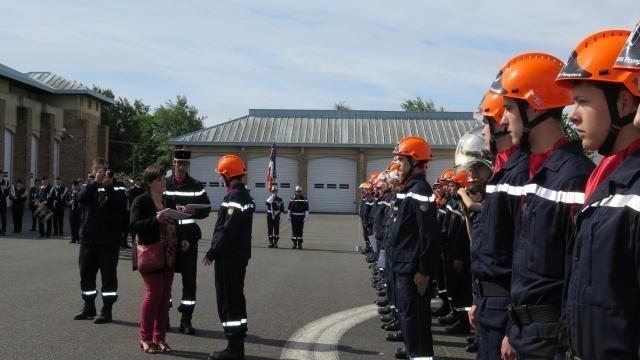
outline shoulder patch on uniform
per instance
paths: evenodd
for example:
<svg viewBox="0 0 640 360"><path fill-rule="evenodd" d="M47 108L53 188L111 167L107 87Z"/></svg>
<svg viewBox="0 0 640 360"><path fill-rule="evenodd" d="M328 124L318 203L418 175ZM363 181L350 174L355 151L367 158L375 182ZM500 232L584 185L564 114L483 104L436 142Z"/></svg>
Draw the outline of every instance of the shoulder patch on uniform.
<svg viewBox="0 0 640 360"><path fill-rule="evenodd" d="M229 207L227 211L227 214L230 216L234 214L235 208L231 207Z"/></svg>
<svg viewBox="0 0 640 360"><path fill-rule="evenodd" d="M421 211L426 212L428 210L429 206L428 204L423 204L425 203L422 204L419 206L420 210L423 210Z"/></svg>

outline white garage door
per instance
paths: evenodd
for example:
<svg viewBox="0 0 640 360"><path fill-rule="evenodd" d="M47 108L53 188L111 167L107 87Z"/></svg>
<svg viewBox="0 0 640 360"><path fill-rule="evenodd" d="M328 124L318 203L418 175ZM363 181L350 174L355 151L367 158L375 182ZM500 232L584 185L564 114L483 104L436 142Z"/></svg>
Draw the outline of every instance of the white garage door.
<svg viewBox="0 0 640 360"><path fill-rule="evenodd" d="M380 172L384 171L392 160L391 156L390 156L386 158L375 159L369 160L367 162L367 170L366 175L367 179L373 172L381 173Z"/></svg>
<svg viewBox="0 0 640 360"><path fill-rule="evenodd" d="M191 159L190 172L190 176L203 184L212 205L212 209L217 210L225 194L224 182L221 180L219 175L214 171L218 161L219 157L218 155L206 155Z"/></svg>
<svg viewBox="0 0 640 360"><path fill-rule="evenodd" d="M308 183L306 191L308 195L310 212L322 212L353 213L355 212L357 164L355 160L336 157L322 157L324 158L313 159L308 162Z"/></svg>
<svg viewBox="0 0 640 360"><path fill-rule="evenodd" d="M255 200L257 211L266 211L265 201L269 196L269 191L266 187L266 175L269 158L267 156L248 160L247 168L248 172L247 181L247 186L250 188L251 195ZM298 164L297 160L279 156L276 160L276 171L277 179L273 182L278 185L279 191L279 195L288 205L288 200L293 197L294 190L298 180Z"/></svg>
<svg viewBox="0 0 640 360"><path fill-rule="evenodd" d="M453 159L440 159L438 160L434 160L429 162L427 172L427 179L430 184L433 185L438 176L439 176L443 173L445 169L453 167Z"/></svg>

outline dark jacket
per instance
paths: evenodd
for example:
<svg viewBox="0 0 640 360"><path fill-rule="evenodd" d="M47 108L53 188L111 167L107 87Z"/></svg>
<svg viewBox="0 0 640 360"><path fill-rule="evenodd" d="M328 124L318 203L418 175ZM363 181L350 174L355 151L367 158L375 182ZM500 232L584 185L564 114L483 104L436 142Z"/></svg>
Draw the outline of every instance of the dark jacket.
<svg viewBox="0 0 640 360"><path fill-rule="evenodd" d="M32 211L35 210L36 206L36 202L38 198L38 187L34 186L32 186L29 190L29 197L28 204L29 202L29 207Z"/></svg>
<svg viewBox="0 0 640 360"><path fill-rule="evenodd" d="M144 193L136 197L133 202L130 211L130 230L138 236L138 243L144 245L152 244L160 240L159 226L160 224L156 217L157 210L149 192L145 191ZM168 208L175 209L175 204L171 198L165 198L165 206Z"/></svg>
<svg viewBox="0 0 640 360"><path fill-rule="evenodd" d="M175 205L199 204L210 205L210 200L202 184L191 177L187 176L182 183L178 183L173 175L166 178L166 190L164 194L165 199L171 199ZM197 224L192 220L199 219L203 219L209 216L211 210L210 206L203 209L197 209L192 217L185 223L177 226L182 229L180 231L185 240L190 241L190 246L195 250L198 241L202 236L201 230Z"/></svg>
<svg viewBox="0 0 640 360"><path fill-rule="evenodd" d="M55 210L64 210L67 194L68 196L68 189L63 185L59 186L53 186L48 194L47 201L51 208Z"/></svg>
<svg viewBox="0 0 640 360"><path fill-rule="evenodd" d="M440 237L438 233L437 208L431 188L425 179L424 173L420 173L407 180L404 188L396 194L396 199L395 203L398 209L392 226L390 239L391 253L391 262L393 271L405 275L412 275L417 272L434 278L437 274L440 250Z"/></svg>
<svg viewBox="0 0 640 360"><path fill-rule="evenodd" d="M129 208L131 208L136 197L146 192L143 186L137 187L134 186L128 190L127 193L127 200L129 204Z"/></svg>
<svg viewBox="0 0 640 360"><path fill-rule="evenodd" d="M590 197L577 218L577 230L575 243L573 247L573 262L565 311L571 347L575 354L584 359L638 359L640 353L640 151L636 151L627 158L608 178L604 180Z"/></svg>
<svg viewBox="0 0 640 360"><path fill-rule="evenodd" d="M295 195L290 201L288 205L289 215L292 216L301 215L305 215L305 212L309 210L308 200L302 195Z"/></svg>
<svg viewBox="0 0 640 360"><path fill-rule="evenodd" d="M82 222L80 232L80 241L84 244L116 245L120 243L121 238L122 218L123 207L122 198L113 188L113 186L104 187L95 182L91 182L82 187L79 197L79 201L82 206L83 211Z"/></svg>
<svg viewBox="0 0 640 360"><path fill-rule="evenodd" d="M273 202L265 202L267 210L267 212L270 216L274 216L280 215L281 212L284 212L284 206L283 199L277 196L276 195L272 201Z"/></svg>
<svg viewBox="0 0 640 360"><path fill-rule="evenodd" d="M522 219L516 226L513 259L513 269L511 287L512 299L515 305L557 305L561 307L566 264L571 259L567 248L573 229L573 214L584 204L584 190L587 179L594 168L593 162L585 156L579 142L572 141L557 149L522 189L525 201L521 207Z"/></svg>
<svg viewBox="0 0 640 360"><path fill-rule="evenodd" d="M238 184L231 189L229 193L225 196L218 210L218 217L216 222L212 239L211 246L206 255L209 260L219 259L248 260L251 256L251 244L252 222L253 214L255 210L255 204L244 184Z"/></svg>
<svg viewBox="0 0 640 360"><path fill-rule="evenodd" d="M52 210L52 205L53 204L48 201L49 194L52 188L51 184L46 186L40 186L38 189L37 197L38 203L46 203L47 207Z"/></svg>
<svg viewBox="0 0 640 360"><path fill-rule="evenodd" d="M520 190L529 178L529 157L527 153L518 150L509 159L504 167L493 175L486 187L486 200L480 218L480 236L477 240L472 242L471 269L474 276L478 281L497 283L505 289L509 290L511 286L512 260L515 224L519 223L521 214L520 207L521 203Z"/></svg>

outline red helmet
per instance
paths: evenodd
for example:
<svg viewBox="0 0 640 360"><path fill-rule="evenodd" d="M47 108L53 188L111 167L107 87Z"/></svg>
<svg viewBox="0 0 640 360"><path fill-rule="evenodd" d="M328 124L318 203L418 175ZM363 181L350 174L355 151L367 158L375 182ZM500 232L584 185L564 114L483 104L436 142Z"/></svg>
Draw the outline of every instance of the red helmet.
<svg viewBox="0 0 640 360"><path fill-rule="evenodd" d="M231 178L244 175L246 174L246 168L244 163L242 159L235 155L225 155L220 158L216 168L216 172L222 175L227 178Z"/></svg>

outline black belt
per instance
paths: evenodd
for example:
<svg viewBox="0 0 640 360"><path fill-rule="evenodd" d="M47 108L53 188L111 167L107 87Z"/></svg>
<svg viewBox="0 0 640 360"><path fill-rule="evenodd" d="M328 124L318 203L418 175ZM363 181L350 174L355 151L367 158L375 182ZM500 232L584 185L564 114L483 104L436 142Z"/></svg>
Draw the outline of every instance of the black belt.
<svg viewBox="0 0 640 360"><path fill-rule="evenodd" d="M561 314L560 306L558 305L516 306L511 304L507 306L508 314L513 323L520 327L524 325L529 325L535 323L551 323L559 321Z"/></svg>
<svg viewBox="0 0 640 360"><path fill-rule="evenodd" d="M488 282L484 282L477 280L473 282L473 289L475 293L479 296L484 297L510 297L510 290L508 290L496 283Z"/></svg>

